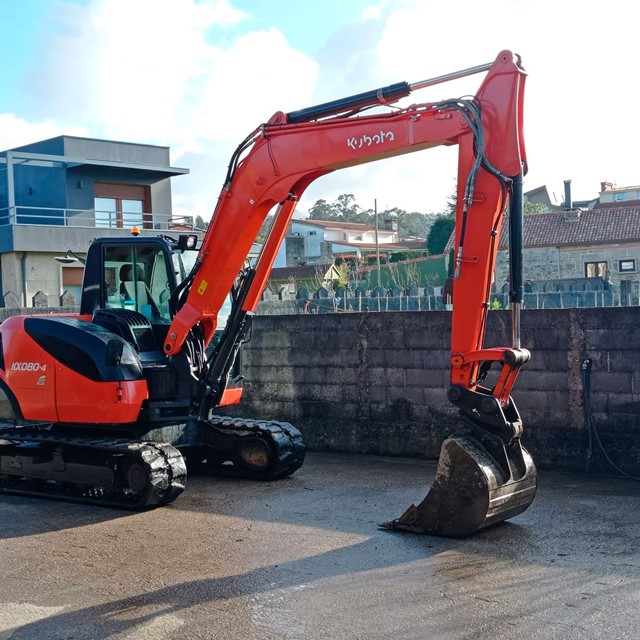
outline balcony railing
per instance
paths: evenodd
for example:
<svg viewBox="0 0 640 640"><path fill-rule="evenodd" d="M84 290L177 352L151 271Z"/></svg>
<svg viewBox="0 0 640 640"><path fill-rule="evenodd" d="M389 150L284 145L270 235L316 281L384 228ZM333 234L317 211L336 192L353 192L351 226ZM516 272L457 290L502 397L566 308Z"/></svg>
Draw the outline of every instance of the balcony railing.
<svg viewBox="0 0 640 640"><path fill-rule="evenodd" d="M170 214L144 213L134 213L88 209L83 210L28 206L17 206L8 208L0 208L0 226L15 225L30 225L61 226L79 228L108 228L115 229L122 228L127 229L137 225L140 229L168 230L178 228L199 231L194 225L194 216L174 216Z"/></svg>

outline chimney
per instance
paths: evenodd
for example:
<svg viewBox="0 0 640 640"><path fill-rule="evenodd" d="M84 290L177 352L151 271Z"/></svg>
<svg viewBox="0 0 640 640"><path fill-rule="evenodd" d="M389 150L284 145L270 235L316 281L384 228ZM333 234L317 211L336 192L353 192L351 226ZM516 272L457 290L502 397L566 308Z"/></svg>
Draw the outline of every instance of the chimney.
<svg viewBox="0 0 640 640"><path fill-rule="evenodd" d="M571 180L564 180L564 194L565 192L564 201L564 209L568 210L572 209L571 183Z"/></svg>
<svg viewBox="0 0 640 640"><path fill-rule="evenodd" d="M396 217L384 218L382 228L385 230L389 230L397 233L398 227L398 222Z"/></svg>
<svg viewBox="0 0 640 640"><path fill-rule="evenodd" d="M613 183L605 181L601 183L601 193L612 190L613 188Z"/></svg>
<svg viewBox="0 0 640 640"><path fill-rule="evenodd" d="M564 180L564 190L565 192L563 208L564 206L564 220L568 222L575 222L579 220L581 212L579 208L573 208L571 189L571 180Z"/></svg>
<svg viewBox="0 0 640 640"><path fill-rule="evenodd" d="M576 222L580 220L581 210L577 208L570 209L564 209L564 220L567 222Z"/></svg>

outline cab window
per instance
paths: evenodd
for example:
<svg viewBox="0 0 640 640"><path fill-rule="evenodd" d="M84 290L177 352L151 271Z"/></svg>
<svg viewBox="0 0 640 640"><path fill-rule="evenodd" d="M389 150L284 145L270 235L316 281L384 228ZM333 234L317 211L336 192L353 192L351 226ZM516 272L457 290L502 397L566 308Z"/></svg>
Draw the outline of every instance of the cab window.
<svg viewBox="0 0 640 640"><path fill-rule="evenodd" d="M104 259L105 307L135 310L143 314L152 323L170 323L169 300L171 283L164 254L159 247L153 245L145 246L108 246L104 246Z"/></svg>

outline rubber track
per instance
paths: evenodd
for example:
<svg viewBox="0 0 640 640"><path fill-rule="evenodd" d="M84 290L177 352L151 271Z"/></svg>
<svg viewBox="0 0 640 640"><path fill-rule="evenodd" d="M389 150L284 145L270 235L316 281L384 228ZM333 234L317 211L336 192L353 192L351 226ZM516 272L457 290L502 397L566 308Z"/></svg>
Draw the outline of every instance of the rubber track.
<svg viewBox="0 0 640 640"><path fill-rule="evenodd" d="M0 428L0 456L10 458L18 455L25 458L41 456L44 448L45 454L61 451L64 457L82 458L85 452L87 458L101 459L100 467L111 469L114 479L110 487L95 487L86 482L73 482L61 476L62 481L9 474L0 471L0 492L71 501L97 505L137 510L170 503L183 492L186 481L186 468L181 453L171 445L151 442L134 442L124 439L100 438L81 438L55 434L40 427ZM133 463L141 464L145 471L147 480L144 491L134 492L127 484L123 470Z"/></svg>
<svg viewBox="0 0 640 640"><path fill-rule="evenodd" d="M262 470L247 468L240 465L220 465L213 467L209 466L206 470L217 475L240 477L262 480L273 480L290 475L303 465L305 453L305 446L300 431L288 422L248 419L213 415L207 423L220 432L232 438L243 438L249 436L257 436L268 443L272 454L272 461L266 469Z"/></svg>

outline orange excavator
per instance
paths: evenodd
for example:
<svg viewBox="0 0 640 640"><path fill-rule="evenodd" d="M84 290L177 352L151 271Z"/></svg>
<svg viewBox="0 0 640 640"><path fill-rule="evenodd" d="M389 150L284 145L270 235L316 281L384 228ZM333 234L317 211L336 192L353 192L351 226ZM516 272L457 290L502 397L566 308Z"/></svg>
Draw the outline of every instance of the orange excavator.
<svg viewBox="0 0 640 640"><path fill-rule="evenodd" d="M278 112L257 128L234 151L212 221L199 248L193 235L96 239L87 251L79 315L15 315L0 325L0 485L1 491L141 509L171 502L184 490L187 468L260 480L288 476L303 464L304 446L300 432L288 423L216 416L217 409L239 401L242 392L237 363L241 346L250 336L251 320L300 196L312 181L335 170L448 144L459 146L449 400L459 409L459 430L444 441L435 480L426 499L383 527L459 538L524 511L535 497L536 471L530 456L521 446L522 422L510 394L519 370L531 355L520 345L521 262L523 198L522 180L527 168L522 129L525 74L518 56L503 50L494 62L413 84L404 82L290 113ZM486 349L483 344L500 231L509 210L513 345ZM394 104L414 91L474 73L487 73L475 96L402 107ZM274 222L255 265L246 259L268 213L275 208ZM500 368L494 385L482 386L493 363Z"/></svg>

